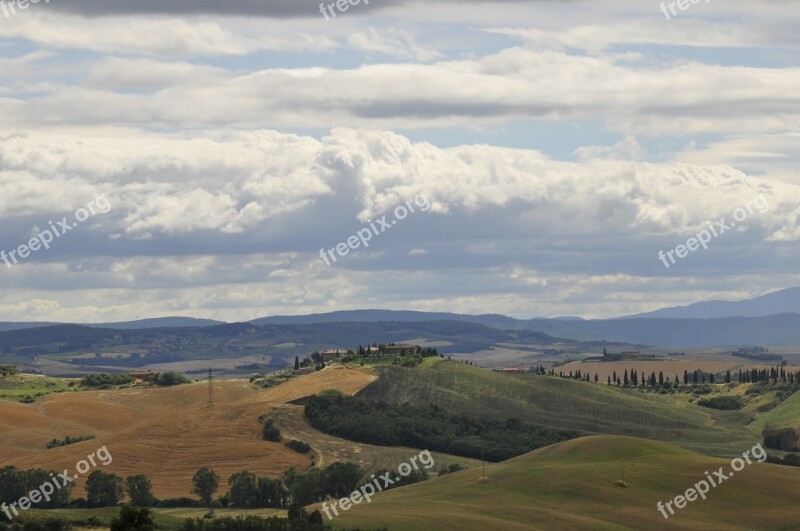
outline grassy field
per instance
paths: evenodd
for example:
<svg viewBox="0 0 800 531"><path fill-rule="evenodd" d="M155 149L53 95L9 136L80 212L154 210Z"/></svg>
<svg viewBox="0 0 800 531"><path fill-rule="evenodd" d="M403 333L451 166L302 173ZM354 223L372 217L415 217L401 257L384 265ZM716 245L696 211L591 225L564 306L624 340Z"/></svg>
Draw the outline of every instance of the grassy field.
<svg viewBox="0 0 800 531"><path fill-rule="evenodd" d="M0 377L0 400L7 400L20 401L28 397L36 399L55 393L59 393L64 392L70 389L69 383L78 381L69 379L53 378L37 375L18 374L12 376Z"/></svg>
<svg viewBox="0 0 800 531"><path fill-rule="evenodd" d="M430 358L422 370L388 367L379 368L381 378L364 389L358 396L385 400L395 404L435 404L447 410L501 420L516 418L551 427L579 430L588 434L609 434L628 435L672 442L688 448L717 455L731 455L746 445L752 445L757 436L745 427L748 420L743 414L732 415L693 405L685 395L658 395L559 378L528 374L512 375L482 370L463 364Z"/></svg>
<svg viewBox="0 0 800 531"><path fill-rule="evenodd" d="M796 392L790 397L775 408L761 416L753 422L752 427L759 431L768 425L772 427L791 427L800 429L800 392Z"/></svg>
<svg viewBox="0 0 800 531"><path fill-rule="evenodd" d="M94 526L86 526L80 525L93 517L93 523L108 527L113 519L119 515L119 508L109 508L81 509L60 509L40 510L34 509L24 512L19 520L23 523L27 521L43 522L49 519L60 519L64 521L73 522L75 527L81 527L98 529ZM204 508L150 508L157 525L165 529L181 529L185 519L192 518L202 518L209 510ZM217 517L233 517L249 515L256 515L266 517L279 516L286 517L286 510L264 509L241 509L219 508L214 510Z"/></svg>
<svg viewBox="0 0 800 531"><path fill-rule="evenodd" d="M707 501L698 499L666 520L656 508L657 501L667 502L704 478L704 472L723 466L729 471L730 461L705 456L661 442L616 436L594 436L553 445L502 463L486 466L486 481L481 481L481 470L473 469L378 494L370 504L355 505L330 522L337 528L387 526L391 531L442 530L458 529L464 531L541 529L600 530L680 529L689 530L765 529L780 530L800 529L800 468L755 463L709 492ZM626 489L613 485L621 476L620 464L624 457Z"/></svg>

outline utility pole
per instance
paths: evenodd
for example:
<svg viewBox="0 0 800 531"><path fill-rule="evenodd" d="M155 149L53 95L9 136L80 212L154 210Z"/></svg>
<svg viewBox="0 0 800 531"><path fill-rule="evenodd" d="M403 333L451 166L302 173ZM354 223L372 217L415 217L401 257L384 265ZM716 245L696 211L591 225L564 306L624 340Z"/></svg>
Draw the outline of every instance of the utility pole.
<svg viewBox="0 0 800 531"><path fill-rule="evenodd" d="M209 367L209 374L208 378L209 382L208 395L208 406L210 407L214 405L213 388L213 371L211 367Z"/></svg>

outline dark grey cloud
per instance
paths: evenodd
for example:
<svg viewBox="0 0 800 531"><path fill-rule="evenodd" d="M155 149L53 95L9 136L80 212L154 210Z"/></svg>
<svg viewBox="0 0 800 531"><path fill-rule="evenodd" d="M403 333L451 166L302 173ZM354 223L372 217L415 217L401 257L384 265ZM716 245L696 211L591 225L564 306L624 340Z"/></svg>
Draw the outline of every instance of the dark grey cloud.
<svg viewBox="0 0 800 531"><path fill-rule="evenodd" d="M281 18L322 16L318 14L320 0L133 0L59 0L50 4L52 8L86 16L109 16L139 14L198 15L205 14ZM402 0L372 0L369 4L369 9L380 9L393 5L406 3Z"/></svg>
<svg viewBox="0 0 800 531"><path fill-rule="evenodd" d="M85 16L109 16L139 14L200 15L204 14L279 18L312 17L319 16L319 6L322 0L59 0L50 4L53 9L61 10ZM388 7L413 3L413 0L369 0L369 10L354 10L353 14L363 14ZM495 0L491 3L523 3L531 0ZM485 0L461 0L457 3L490 3ZM558 3L564 0L542 0L546 2ZM326 6L336 0L324 0ZM364 0L360 0L359 7L365 7ZM441 3L455 3L445 1Z"/></svg>

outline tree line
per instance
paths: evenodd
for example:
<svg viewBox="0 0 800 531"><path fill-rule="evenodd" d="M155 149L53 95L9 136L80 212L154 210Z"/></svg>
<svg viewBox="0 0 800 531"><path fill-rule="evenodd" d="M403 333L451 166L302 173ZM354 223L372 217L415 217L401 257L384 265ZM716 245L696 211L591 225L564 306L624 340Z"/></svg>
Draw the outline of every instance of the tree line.
<svg viewBox="0 0 800 531"><path fill-rule="evenodd" d="M551 429L511 418L504 421L475 418L448 412L432 404L424 406L394 405L386 402L359 397L328 395L318 395L307 399L304 413L314 428L328 434L359 442L384 446L405 446L428 449L465 457L481 458L482 453L489 461L501 461L541 447L577 437L579 433L573 430Z"/></svg>
<svg viewBox="0 0 800 531"><path fill-rule="evenodd" d="M676 373L673 380L669 375L665 376L662 370L657 373L653 370L648 377L644 370L640 373L635 370L626 368L620 375L614 370L612 374L607 377L607 384L628 387L670 387L679 386L682 381L684 385L699 385L720 383L714 373L697 370L691 372L684 370L682 380ZM786 383L794 385L800 385L800 371L793 372L789 371L783 366L766 369L753 368L749 370L739 370L736 376L732 375L731 371L727 370L723 377L723 383ZM552 376L589 382L592 380L589 373L580 370L556 373L554 369L546 369L541 365L537 367L533 367L528 371L535 374ZM599 382L598 374L595 371L593 379L595 383Z"/></svg>

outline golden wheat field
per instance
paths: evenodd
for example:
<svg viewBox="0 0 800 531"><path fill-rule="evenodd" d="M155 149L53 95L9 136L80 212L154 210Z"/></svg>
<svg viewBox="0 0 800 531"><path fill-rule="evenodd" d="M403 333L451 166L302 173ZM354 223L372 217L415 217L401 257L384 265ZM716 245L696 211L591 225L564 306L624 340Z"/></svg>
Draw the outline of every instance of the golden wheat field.
<svg viewBox="0 0 800 531"><path fill-rule="evenodd" d="M244 469L262 475L277 477L290 467L306 470L311 466L310 458L286 448L283 444L264 441L260 436L261 428L258 417L269 412L272 407L327 389L353 394L374 380L374 376L340 366L296 378L276 388L261 390L240 379L214 382L215 405L208 407L208 385L201 383L165 388L133 388L116 390L64 393L50 396L30 405L11 402L0 402L0 462L20 468L39 468L61 471L66 468L74 475L76 463L104 445L113 457L113 462L103 469L123 476L143 474L151 478L154 494L161 498L189 496L192 476L197 469L206 466L215 470L220 477L220 492L225 492L229 475ZM50 439L92 434L96 439L48 450L44 448ZM81 495L84 477L77 481L77 495Z"/></svg>

